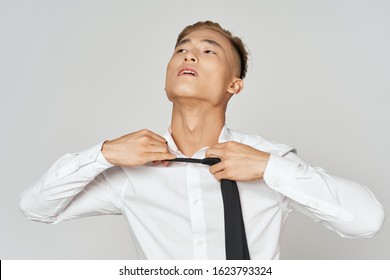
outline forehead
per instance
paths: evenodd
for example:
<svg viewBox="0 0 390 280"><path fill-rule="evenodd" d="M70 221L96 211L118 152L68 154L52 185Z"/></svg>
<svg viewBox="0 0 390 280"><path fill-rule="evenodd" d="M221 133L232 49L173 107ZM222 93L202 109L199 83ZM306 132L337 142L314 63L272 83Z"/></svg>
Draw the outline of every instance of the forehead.
<svg viewBox="0 0 390 280"><path fill-rule="evenodd" d="M230 50L232 46L230 42L225 36L218 32L210 29L200 29L192 32L185 36L181 41L185 40L189 40L192 42L201 42L206 40L207 41L214 41L218 44L224 49L226 50Z"/></svg>

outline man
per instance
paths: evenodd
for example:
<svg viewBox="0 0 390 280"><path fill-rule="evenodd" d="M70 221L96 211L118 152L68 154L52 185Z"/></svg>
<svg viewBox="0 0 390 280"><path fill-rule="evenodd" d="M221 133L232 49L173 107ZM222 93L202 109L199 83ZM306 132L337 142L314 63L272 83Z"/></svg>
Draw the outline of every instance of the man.
<svg viewBox="0 0 390 280"><path fill-rule="evenodd" d="M242 90L247 66L247 54L241 40L215 23L207 21L188 26L179 35L174 52L167 68L166 81L167 98L173 103L171 125L166 135L162 136L147 130L131 133L110 141L106 141L78 154L68 154L59 159L36 183L21 194L21 209L28 218L47 223L57 223L66 220L94 215L121 214L128 220L139 258L156 259L222 259L226 257L224 221L229 221L230 217L225 216L219 180L226 179L237 181L241 201L243 220L251 259L277 259L279 255L279 239L285 221L290 211L298 211L322 223L342 236L351 237L371 237L380 230L384 217L384 209L368 189L354 182L332 176L321 169L312 167L297 156L292 148L285 145L272 143L258 136L244 134L225 127L225 113L229 99ZM210 167L193 163L172 162L168 160L188 157L201 159L207 157L221 158L220 162Z"/></svg>

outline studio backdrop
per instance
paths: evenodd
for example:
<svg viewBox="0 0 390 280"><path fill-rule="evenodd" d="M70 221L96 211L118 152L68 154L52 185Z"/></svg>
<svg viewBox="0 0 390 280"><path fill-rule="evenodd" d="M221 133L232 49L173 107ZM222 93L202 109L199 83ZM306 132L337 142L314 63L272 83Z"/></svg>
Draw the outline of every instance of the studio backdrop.
<svg viewBox="0 0 390 280"><path fill-rule="evenodd" d="M390 79L390 1L337 0L213 1L91 0L66 1L40 0L0 0L0 120L1 128L0 259L131 259L135 257L133 242L125 220L120 216L91 217L50 226L25 219L19 208L19 194L40 176L58 158L66 153L84 150L102 141L145 128L163 135L170 123L171 104L166 98L164 88L166 67L174 48L176 37L183 27L200 20L212 19L242 38L250 51L249 70L243 91L231 101L227 114L228 127L295 147L299 155L314 166L320 166L331 174L353 180L369 187L383 205L387 214L390 207L390 151ZM390 259L390 227L387 219L380 234L371 239L344 239L302 215L292 214L287 221L281 241L281 259Z"/></svg>

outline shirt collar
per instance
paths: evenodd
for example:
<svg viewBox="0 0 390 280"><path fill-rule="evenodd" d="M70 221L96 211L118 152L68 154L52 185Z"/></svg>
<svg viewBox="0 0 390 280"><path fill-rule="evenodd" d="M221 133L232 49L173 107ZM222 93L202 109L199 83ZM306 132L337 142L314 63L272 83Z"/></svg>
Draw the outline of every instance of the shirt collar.
<svg viewBox="0 0 390 280"><path fill-rule="evenodd" d="M170 150L170 152L176 155L180 155L180 157L187 157L181 153L178 148L172 137L171 132L172 134L171 126L169 126L167 131L165 135L163 136L166 140L168 142L168 146ZM233 138L228 128L224 125L221 131L220 135L218 139L218 143L222 143L233 140ZM208 147L203 147L193 155L196 157L205 153L205 152Z"/></svg>
<svg viewBox="0 0 390 280"><path fill-rule="evenodd" d="M232 141L233 140L233 136L231 134L229 130L226 126L227 125L224 125L221 131L219 138L218 143L223 143L228 141Z"/></svg>

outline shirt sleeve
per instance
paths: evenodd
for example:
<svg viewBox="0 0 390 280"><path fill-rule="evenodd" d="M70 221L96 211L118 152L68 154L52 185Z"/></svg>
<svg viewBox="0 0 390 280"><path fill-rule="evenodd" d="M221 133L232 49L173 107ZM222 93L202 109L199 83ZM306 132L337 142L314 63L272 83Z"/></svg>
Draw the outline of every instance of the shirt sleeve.
<svg viewBox="0 0 390 280"><path fill-rule="evenodd" d="M47 223L56 223L67 220L89 216L107 214L120 214L120 206L115 200L115 193L106 178L102 172L114 166L105 159L100 150L103 142L87 150L77 153L71 154L67 154L60 158L33 184L20 194L20 207L24 215L29 219Z"/></svg>
<svg viewBox="0 0 390 280"><path fill-rule="evenodd" d="M370 237L376 234L380 229L384 221L384 211L381 205L370 190L366 187L355 182L327 174L325 170L311 166L298 157L294 152L290 152L283 156L271 154L267 167L264 174L264 179L267 185L272 189L282 195L284 206L291 211L298 211L306 215L323 224L328 228L336 232L343 237Z"/></svg>

